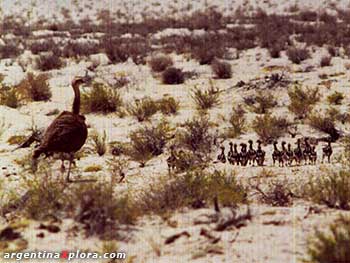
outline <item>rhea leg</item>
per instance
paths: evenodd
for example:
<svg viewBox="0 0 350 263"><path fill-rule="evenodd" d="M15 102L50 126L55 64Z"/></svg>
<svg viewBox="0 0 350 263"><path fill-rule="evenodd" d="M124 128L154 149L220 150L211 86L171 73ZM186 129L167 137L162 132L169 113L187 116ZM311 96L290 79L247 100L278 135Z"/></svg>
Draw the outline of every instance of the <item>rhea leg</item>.
<svg viewBox="0 0 350 263"><path fill-rule="evenodd" d="M69 164L68 171L66 179L67 182L72 182L72 181L69 176L70 176L71 168L72 164L74 161L74 154L70 154L69 160Z"/></svg>

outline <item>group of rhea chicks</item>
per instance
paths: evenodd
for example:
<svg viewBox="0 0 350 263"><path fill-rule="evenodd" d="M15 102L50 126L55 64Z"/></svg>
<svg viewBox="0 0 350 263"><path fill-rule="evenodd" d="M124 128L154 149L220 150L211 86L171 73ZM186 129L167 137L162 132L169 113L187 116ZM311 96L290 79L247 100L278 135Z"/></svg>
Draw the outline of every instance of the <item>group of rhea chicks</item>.
<svg viewBox="0 0 350 263"><path fill-rule="evenodd" d="M315 165L317 161L317 155L316 146L311 144L309 138L297 139L296 146L294 150L289 142L286 148L286 141L281 141L281 149L278 149L278 141L273 142L274 149L272 154L273 166L277 164L281 167L288 166L292 166L294 162L297 165L301 165L302 163ZM217 162L225 163L228 161L230 164L244 166L251 165L264 166L266 152L262 148L260 139L256 141L258 145L256 150L254 149L252 140L248 140L249 148L247 148L247 143L240 143L241 148L239 152L238 145L231 142L229 143L230 147L226 157L224 145L220 147L221 151L217 158ZM333 151L331 143L329 139L326 146L322 148L323 153L322 158L322 164L325 158L330 162Z"/></svg>

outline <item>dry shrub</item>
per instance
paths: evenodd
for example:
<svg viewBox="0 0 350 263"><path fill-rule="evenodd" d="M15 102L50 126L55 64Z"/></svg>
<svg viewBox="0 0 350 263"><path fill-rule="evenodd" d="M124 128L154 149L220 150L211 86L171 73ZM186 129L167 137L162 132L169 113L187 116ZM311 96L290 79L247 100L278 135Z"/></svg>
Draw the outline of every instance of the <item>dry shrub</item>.
<svg viewBox="0 0 350 263"><path fill-rule="evenodd" d="M152 99L148 97L145 97L140 100L135 100L134 105L130 105L128 106L128 110L129 114L135 117L136 117L139 122L146 121L148 121L152 115L153 116L159 110L157 102Z"/></svg>
<svg viewBox="0 0 350 263"><path fill-rule="evenodd" d="M90 55L99 53L100 49L100 45L98 43L88 42L84 43L69 41L64 47L62 51L62 56L68 58L76 58L82 56L90 56Z"/></svg>
<svg viewBox="0 0 350 263"><path fill-rule="evenodd" d="M128 155L135 161L139 162L143 166L153 157L157 156L163 153L164 148L168 139L170 138L172 130L168 122L162 120L158 125L152 126L147 125L140 128L130 133L129 138L130 136L131 141L130 148L128 151Z"/></svg>
<svg viewBox="0 0 350 263"><path fill-rule="evenodd" d="M327 99L329 103L330 104L341 105L342 101L344 98L344 97L343 93L337 92L337 91L327 97Z"/></svg>
<svg viewBox="0 0 350 263"><path fill-rule="evenodd" d="M190 46L192 58L196 59L201 65L207 64L211 64L214 59L220 59L224 57L226 50L222 37L218 34L207 33L201 36L193 37L190 42Z"/></svg>
<svg viewBox="0 0 350 263"><path fill-rule="evenodd" d="M317 130L328 134L332 140L332 141L336 141L340 136L339 132L335 127L334 121L331 117L322 115L319 113L313 112L308 118L308 123L309 125Z"/></svg>
<svg viewBox="0 0 350 263"><path fill-rule="evenodd" d="M232 77L232 71L231 66L229 63L220 61L218 60L214 60L211 64L212 71L213 71L216 77L216 78L223 79L228 79Z"/></svg>
<svg viewBox="0 0 350 263"><path fill-rule="evenodd" d="M217 171L211 173L197 170L197 171L188 172L183 175L178 176L172 180L167 180L161 179L156 183L151 184L149 189L143 191L140 197L140 210L148 213L163 214L167 212L171 212L182 207L187 207L200 208L209 205L216 197L220 205L233 207L246 202L246 197L247 193L245 188L240 184L237 181L234 174L228 175L223 172Z"/></svg>
<svg viewBox="0 0 350 263"><path fill-rule="evenodd" d="M51 98L52 94L48 83L49 76L45 74L34 75L33 73L28 73L25 79L23 79L17 87L18 93L26 99L32 100L35 101L47 101Z"/></svg>
<svg viewBox="0 0 350 263"><path fill-rule="evenodd" d="M121 96L117 90L105 85L101 83L94 83L90 91L83 92L82 97L82 107L84 112L89 113L93 112L94 113L106 113L115 112L119 110L123 103Z"/></svg>
<svg viewBox="0 0 350 263"><path fill-rule="evenodd" d="M166 55L160 54L155 56L154 57L153 55L149 61L149 64L153 72L162 72L168 68L169 67L173 65L173 61L171 57Z"/></svg>
<svg viewBox="0 0 350 263"><path fill-rule="evenodd" d="M0 105L4 105L9 107L12 108L16 108L20 106L20 100L18 94L18 93L15 87L2 87L0 90Z"/></svg>
<svg viewBox="0 0 350 263"><path fill-rule="evenodd" d="M176 114L179 108L179 102L172 97L164 97L158 101L158 107L161 112L166 115Z"/></svg>
<svg viewBox="0 0 350 263"><path fill-rule="evenodd" d="M63 65L63 63L59 55L54 52L48 55L40 55L40 57L38 57L36 62L39 69L43 71L47 71L61 68Z"/></svg>
<svg viewBox="0 0 350 263"><path fill-rule="evenodd" d="M204 90L203 91L196 86L195 87L192 92L192 98L194 101L198 110L207 110L211 108L220 104L220 91L214 85L213 81L210 81L210 85L208 89Z"/></svg>
<svg viewBox="0 0 350 263"><path fill-rule="evenodd" d="M33 54L37 55L38 54L42 52L46 52L51 51L56 47L56 45L53 40L46 40L44 41L36 41L30 44L29 48Z"/></svg>
<svg viewBox="0 0 350 263"><path fill-rule="evenodd" d="M230 125L229 130L227 134L230 138L234 138L240 135L244 132L246 128L246 124L245 111L241 105L237 105L237 106L233 108L229 120Z"/></svg>
<svg viewBox="0 0 350 263"><path fill-rule="evenodd" d="M180 84L184 83L185 79L184 78L184 74L181 69L180 69L173 67L168 67L162 74L162 80L163 84Z"/></svg>
<svg viewBox="0 0 350 263"><path fill-rule="evenodd" d="M308 257L304 262L312 263L335 262L350 262L350 252L348 244L350 243L350 218L345 216L340 216L336 218L326 231L316 230L315 234L309 237L307 247L307 251Z"/></svg>
<svg viewBox="0 0 350 263"><path fill-rule="evenodd" d="M318 88L311 89L311 88L304 89L299 85L288 91L288 93L290 100L290 104L288 107L289 110L295 114L298 118L302 119L306 117L308 113L312 110L314 105L320 100L320 96Z"/></svg>
<svg viewBox="0 0 350 263"><path fill-rule="evenodd" d="M289 59L290 60L294 63L296 64L300 64L303 61L309 58L310 56L309 51L305 48L298 48L292 47L287 50L287 55Z"/></svg>
<svg viewBox="0 0 350 263"><path fill-rule="evenodd" d="M321 175L319 174L310 178L308 182L303 186L302 191L303 195L307 198L317 203L326 205L331 208L335 208L339 209L348 210L350 209L350 193L348 190L350 186L350 172L348 169L344 169L337 171L330 170L326 169L328 170L323 170Z"/></svg>
<svg viewBox="0 0 350 263"><path fill-rule="evenodd" d="M282 117L277 117L270 115L272 114L267 113L262 116L258 116L253 120L252 127L262 141L266 143L270 143L275 140L282 136L287 130L290 125L290 124L287 119L286 119Z"/></svg>

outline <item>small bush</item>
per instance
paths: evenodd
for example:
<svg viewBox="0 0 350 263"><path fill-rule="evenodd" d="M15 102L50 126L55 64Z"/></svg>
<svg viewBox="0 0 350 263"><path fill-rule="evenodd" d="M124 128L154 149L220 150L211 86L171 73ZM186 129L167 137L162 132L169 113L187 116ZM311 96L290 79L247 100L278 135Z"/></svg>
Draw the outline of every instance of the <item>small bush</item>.
<svg viewBox="0 0 350 263"><path fill-rule="evenodd" d="M18 44L14 43L6 43L5 45L1 45L0 48L0 59L3 59L17 57L20 53L21 52L18 46Z"/></svg>
<svg viewBox="0 0 350 263"><path fill-rule="evenodd" d="M319 91L317 88L313 89L309 88L304 90L301 86L295 86L294 89L290 89L288 92L289 97L291 101L289 107L288 105L288 109L292 112L300 119L304 119L307 115L312 109L315 103L316 103L320 100L320 96Z"/></svg>
<svg viewBox="0 0 350 263"><path fill-rule="evenodd" d="M222 62L218 60L214 60L211 65L212 70L217 78L222 79L228 79L232 77L232 71L231 66L230 64L226 62Z"/></svg>
<svg viewBox="0 0 350 263"><path fill-rule="evenodd" d="M282 44L277 43L275 44L270 46L268 50L271 57L272 58L279 58L281 55L281 51L284 49Z"/></svg>
<svg viewBox="0 0 350 263"><path fill-rule="evenodd" d="M245 111L240 104L232 109L232 112L229 119L229 124L230 122L231 127L229 127L228 135L230 138L234 138L240 135L244 132L246 128L246 124Z"/></svg>
<svg viewBox="0 0 350 263"><path fill-rule="evenodd" d="M198 154L203 153L205 154L210 152L212 145L213 137L210 133L209 130L212 125L209 120L205 115L200 117L195 117L191 120L186 121L184 125L183 124L184 130L178 134L179 145L192 151Z"/></svg>
<svg viewBox="0 0 350 263"><path fill-rule="evenodd" d="M0 105L4 105L9 107L12 108L16 108L20 106L20 101L16 88L12 87L14 88L4 88L0 89Z"/></svg>
<svg viewBox="0 0 350 263"><path fill-rule="evenodd" d="M44 74L35 75L32 73L28 73L25 79L21 81L17 88L19 93L20 94L25 98L30 100L37 101L47 101L51 98L52 94L48 83L48 75Z"/></svg>
<svg viewBox="0 0 350 263"><path fill-rule="evenodd" d="M210 83L210 87L207 89L203 91L197 87L196 86L192 92L192 98L194 101L198 110L206 110L211 108L220 104L220 93L218 89L214 87L214 85L212 81Z"/></svg>
<svg viewBox="0 0 350 263"><path fill-rule="evenodd" d="M173 65L173 61L171 57L170 56L162 55L156 55L158 56L154 56L149 60L149 64L153 72L162 72L168 68L169 67Z"/></svg>
<svg viewBox="0 0 350 263"><path fill-rule="evenodd" d="M158 106L157 102L148 97L146 97L140 100L135 100L135 101L134 105L129 105L128 110L129 114L135 117L136 117L139 122L146 121L158 111Z"/></svg>
<svg viewBox="0 0 350 263"><path fill-rule="evenodd" d="M294 63L296 64L300 64L303 61L309 58L310 56L310 55L307 49L302 48L298 48L292 47L287 50L287 55L289 59L290 60Z"/></svg>
<svg viewBox="0 0 350 263"><path fill-rule="evenodd" d="M63 65L63 63L59 55L53 53L49 55L40 55L40 56L37 60L38 69L42 70L43 71L47 71L61 68Z"/></svg>
<svg viewBox="0 0 350 263"><path fill-rule="evenodd" d="M96 131L94 131L90 136L92 143L93 148L99 156L103 156L106 152L107 148L106 141L107 138L105 130L102 135L100 134Z"/></svg>
<svg viewBox="0 0 350 263"><path fill-rule="evenodd" d="M172 97L164 97L158 101L158 107L163 114L167 115L176 114L179 108L179 102L177 101Z"/></svg>
<svg viewBox="0 0 350 263"><path fill-rule="evenodd" d="M272 94L267 92L258 92L257 95L245 99L245 103L246 103L249 109L258 114L264 114L268 112L268 110L276 106L277 102Z"/></svg>
<svg viewBox="0 0 350 263"><path fill-rule="evenodd" d="M341 105L342 101L344 98L344 97L343 93L337 92L337 91L327 97L327 99L329 103L330 104Z"/></svg>
<svg viewBox="0 0 350 263"><path fill-rule="evenodd" d="M308 118L308 124L312 127L319 131L326 133L331 137L332 141L335 141L341 136L335 127L334 121L331 117L327 116L322 116L321 114L317 113L312 113Z"/></svg>
<svg viewBox="0 0 350 263"><path fill-rule="evenodd" d="M42 52L46 52L51 51L56 47L56 45L53 40L49 40L47 41L37 41L30 44L29 48L33 54L37 55L38 54Z"/></svg>
<svg viewBox="0 0 350 263"><path fill-rule="evenodd" d="M135 131L131 132L129 136L131 140L131 145L128 154L132 159L138 162L143 166L149 161L152 157L157 156L163 153L163 149L167 141L170 137L171 129L168 123L162 120L158 125L154 126L145 126L140 128Z"/></svg>
<svg viewBox="0 0 350 263"><path fill-rule="evenodd" d="M325 56L321 58L320 65L322 67L326 67L331 65L331 63L332 57L330 56Z"/></svg>
<svg viewBox="0 0 350 263"><path fill-rule="evenodd" d="M314 235L309 237L308 241L307 250L308 258L304 261L309 263L338 262L350 262L350 252L349 248L350 238L350 217L340 216L334 220L334 222L328 227L327 231L323 231L317 230Z"/></svg>
<svg viewBox="0 0 350 263"><path fill-rule="evenodd" d="M277 139L283 135L287 130L287 129L290 125L290 124L285 118L281 117L275 117L270 114L265 114L262 116L258 116L253 120L252 127L255 132L256 132L260 139L261 140L266 143L269 143Z"/></svg>
<svg viewBox="0 0 350 263"><path fill-rule="evenodd" d="M216 197L220 205L234 207L241 203L245 203L247 193L245 188L238 183L234 175L227 176L225 173L217 171L211 173L200 171L193 171L177 177L171 181L162 179L159 179L159 182L150 185L150 189L143 191L140 198L140 210L148 213L163 214L184 207L189 207L198 208L206 206L213 202Z"/></svg>
<svg viewBox="0 0 350 263"><path fill-rule="evenodd" d="M13 135L15 136L11 136L7 141L8 144L11 145L17 145L23 143L26 138L26 136L22 135Z"/></svg>
<svg viewBox="0 0 350 263"><path fill-rule="evenodd" d="M89 113L93 112L94 113L105 113L116 112L123 104L121 96L118 91L112 88L101 83L93 83L92 89L90 91L82 93L82 107L84 112Z"/></svg>
<svg viewBox="0 0 350 263"><path fill-rule="evenodd" d="M181 69L180 69L173 67L168 67L162 74L162 80L163 84L180 84L184 83L184 74Z"/></svg>
<svg viewBox="0 0 350 263"><path fill-rule="evenodd" d="M350 186L350 171L348 170L332 171L334 170L324 170L320 177L319 175L311 177L307 183L304 186L302 190L304 196L313 201L317 203L326 205L331 208L334 208L348 210L350 209L350 193L348 190Z"/></svg>

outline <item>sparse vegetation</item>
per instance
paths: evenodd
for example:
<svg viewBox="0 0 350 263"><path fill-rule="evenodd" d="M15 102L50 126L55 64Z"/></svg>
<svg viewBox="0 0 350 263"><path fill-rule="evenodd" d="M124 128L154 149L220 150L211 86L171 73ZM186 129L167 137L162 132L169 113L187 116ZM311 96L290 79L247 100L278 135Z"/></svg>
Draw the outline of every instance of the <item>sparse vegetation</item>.
<svg viewBox="0 0 350 263"><path fill-rule="evenodd" d="M15 136L11 136L7 141L8 144L13 145L20 144L25 141L26 136L22 135L13 135Z"/></svg>
<svg viewBox="0 0 350 263"><path fill-rule="evenodd" d="M148 97L145 97L140 100L135 100L134 105L129 105L128 110L129 114L135 117L136 117L139 122L148 121L152 115L153 116L159 110L157 102L152 99Z"/></svg>
<svg viewBox="0 0 350 263"><path fill-rule="evenodd" d="M159 182L150 185L150 189L143 191L140 200L142 200L140 204L141 210L151 213L161 214L169 211L173 211L179 208L188 206L195 208L199 208L211 205L215 197L220 205L233 207L246 202L246 197L247 193L245 188L237 182L234 174L229 176L223 172L215 171L214 173L210 173L202 171L192 171L176 177L176 178L170 181L169 180L159 179Z"/></svg>
<svg viewBox="0 0 350 263"><path fill-rule="evenodd" d="M290 124L287 119L286 119L282 117L275 117L268 113L261 116L258 116L253 120L252 127L262 141L266 143L271 143L272 141L277 139L283 135L287 130L287 129L290 125Z"/></svg>
<svg viewBox="0 0 350 263"><path fill-rule="evenodd" d="M203 91L199 88L197 87L196 86L192 92L192 97L195 103L198 110L207 110L215 106L220 104L220 98L219 100L220 95L220 91L215 87L213 81L210 81L210 87Z"/></svg>
<svg viewBox="0 0 350 263"><path fill-rule="evenodd" d="M121 96L117 90L103 84L95 82L92 86L91 90L82 93L82 107L84 112L89 113L93 112L94 113L106 113L115 112L119 110L123 103Z"/></svg>
<svg viewBox="0 0 350 263"><path fill-rule="evenodd" d="M184 74L181 69L180 69L173 67L168 67L162 74L162 80L163 84L180 84L184 83Z"/></svg>
<svg viewBox="0 0 350 263"><path fill-rule="evenodd" d="M162 72L168 68L169 67L173 65L173 61L170 56L164 55L158 55L151 57L151 59L149 60L149 64L153 72Z"/></svg>
<svg viewBox="0 0 350 263"><path fill-rule="evenodd" d="M24 78L16 88L21 97L27 99L27 100L38 101L47 101L51 98L52 94L48 83L48 75L44 74L35 75L32 73L28 73L25 79Z"/></svg>
<svg viewBox="0 0 350 263"><path fill-rule="evenodd" d="M211 64L212 71L213 71L217 79L228 79L232 77L232 72L231 65L227 62L223 62L218 60L214 60Z"/></svg>
<svg viewBox="0 0 350 263"><path fill-rule="evenodd" d="M289 110L294 113L297 117L297 118L301 119L305 118L312 109L315 104L319 101L320 97L319 91L317 87L313 89L311 88L303 89L299 84L292 89L289 90L288 93L290 99L290 103L288 107Z"/></svg>

